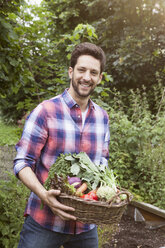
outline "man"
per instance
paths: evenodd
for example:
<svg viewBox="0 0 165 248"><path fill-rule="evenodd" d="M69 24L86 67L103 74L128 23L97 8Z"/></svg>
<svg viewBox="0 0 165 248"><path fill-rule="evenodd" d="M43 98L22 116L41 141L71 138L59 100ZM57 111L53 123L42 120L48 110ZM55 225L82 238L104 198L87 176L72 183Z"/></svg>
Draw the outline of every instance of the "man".
<svg viewBox="0 0 165 248"><path fill-rule="evenodd" d="M36 107L29 116L26 121L22 137L18 144L16 145L17 155L14 161L14 172L23 183L32 191L26 207L25 212L26 217L18 247L21 248L59 248L62 244L64 248L97 248L98 244L97 227L93 224L86 224L76 221L73 208L61 204L56 198L61 192L58 190L52 190L47 191L43 186L48 174L49 169L56 159L62 153L78 153L82 151L86 152L93 162L98 165L102 163L106 164L109 156L108 148L109 146L109 122L107 113L90 99L90 96L97 85L100 83L105 63L105 55L101 48L91 43L84 42L78 45L73 52L71 58L71 63L69 69L70 85L69 89L66 89L62 94L51 99L43 102ZM41 200L44 202L44 209L40 210ZM66 212L71 210L73 214Z"/></svg>

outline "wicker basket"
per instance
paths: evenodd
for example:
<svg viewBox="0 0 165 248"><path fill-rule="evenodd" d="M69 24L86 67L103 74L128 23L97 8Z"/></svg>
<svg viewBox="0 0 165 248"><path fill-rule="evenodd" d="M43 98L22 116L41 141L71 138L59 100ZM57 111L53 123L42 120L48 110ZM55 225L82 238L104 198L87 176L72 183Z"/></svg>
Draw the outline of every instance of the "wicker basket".
<svg viewBox="0 0 165 248"><path fill-rule="evenodd" d="M128 204L132 199L133 198L131 194L125 190L122 190L121 192L117 194L108 202L97 201L91 200L83 199L79 197L68 195L62 192L58 198L61 203L68 206L75 208L74 216L76 216L78 221L85 223L92 224L115 224L119 223L122 216L126 207ZM118 197L121 194L125 194L127 195L127 199L122 201L119 203L114 203L114 199Z"/></svg>

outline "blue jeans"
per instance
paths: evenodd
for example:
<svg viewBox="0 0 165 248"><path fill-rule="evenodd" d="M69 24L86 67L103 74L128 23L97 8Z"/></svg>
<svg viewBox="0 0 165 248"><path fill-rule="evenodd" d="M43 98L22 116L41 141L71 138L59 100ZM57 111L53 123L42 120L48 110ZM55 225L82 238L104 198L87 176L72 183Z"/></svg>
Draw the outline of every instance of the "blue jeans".
<svg viewBox="0 0 165 248"><path fill-rule="evenodd" d="M96 227L93 229L87 232L82 232L84 233L74 235L70 234L65 234L52 231L44 228L35 221L29 216L28 216L25 221L23 228L20 235L20 239L19 243L18 248L59 248L62 246L65 248L98 248L98 240L97 229Z"/></svg>

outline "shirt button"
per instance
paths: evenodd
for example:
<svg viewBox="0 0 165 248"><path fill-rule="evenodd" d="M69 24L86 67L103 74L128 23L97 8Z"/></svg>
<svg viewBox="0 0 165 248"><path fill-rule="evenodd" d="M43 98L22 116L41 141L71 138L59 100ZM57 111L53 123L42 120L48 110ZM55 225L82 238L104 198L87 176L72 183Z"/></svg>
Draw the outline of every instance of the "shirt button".
<svg viewBox="0 0 165 248"><path fill-rule="evenodd" d="M78 115L78 119L79 118L82 116Z"/></svg>

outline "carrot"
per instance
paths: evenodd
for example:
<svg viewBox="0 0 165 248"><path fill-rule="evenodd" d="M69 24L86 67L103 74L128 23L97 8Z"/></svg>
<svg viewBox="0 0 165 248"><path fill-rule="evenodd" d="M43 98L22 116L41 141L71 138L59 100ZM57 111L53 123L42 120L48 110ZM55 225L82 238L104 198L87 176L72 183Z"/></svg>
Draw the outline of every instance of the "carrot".
<svg viewBox="0 0 165 248"><path fill-rule="evenodd" d="M84 192L85 192L85 191L88 187L87 183L85 181L76 191L76 195L79 196Z"/></svg>

